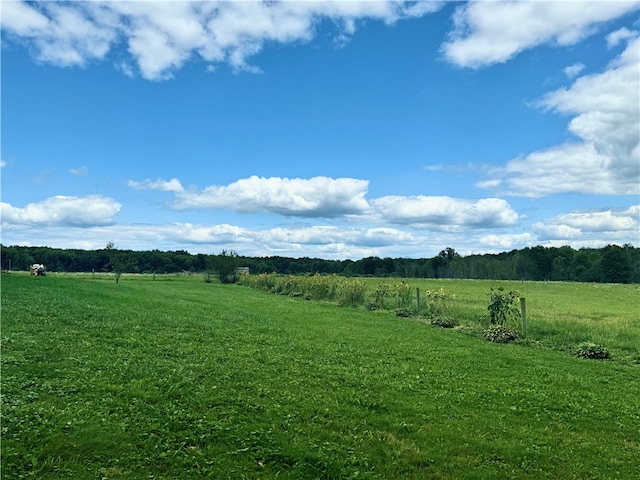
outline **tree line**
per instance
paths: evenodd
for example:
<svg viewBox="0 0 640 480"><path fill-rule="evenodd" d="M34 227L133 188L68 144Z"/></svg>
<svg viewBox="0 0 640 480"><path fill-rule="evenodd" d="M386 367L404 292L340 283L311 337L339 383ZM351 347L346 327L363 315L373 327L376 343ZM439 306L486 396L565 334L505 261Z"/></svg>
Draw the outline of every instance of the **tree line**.
<svg viewBox="0 0 640 480"><path fill-rule="evenodd" d="M432 258L391 258L369 257L356 260L330 260L306 257L296 258L275 256L257 257L242 256L234 252L223 251L217 255L193 254L183 250L169 251L152 250L148 251L119 250L110 241L106 248L97 250L61 249L48 247L0 246L2 270L26 271L33 263L43 263L49 272L100 272L161 274L182 272L199 273L210 273L237 267L248 267L251 273L312 274L334 274L350 276L400 277L405 278L436 278L595 282L618 283L640 283L640 249L631 245L608 245L600 249L586 248L576 250L568 246L558 247L532 247L496 254L460 255L452 248L448 247Z"/></svg>

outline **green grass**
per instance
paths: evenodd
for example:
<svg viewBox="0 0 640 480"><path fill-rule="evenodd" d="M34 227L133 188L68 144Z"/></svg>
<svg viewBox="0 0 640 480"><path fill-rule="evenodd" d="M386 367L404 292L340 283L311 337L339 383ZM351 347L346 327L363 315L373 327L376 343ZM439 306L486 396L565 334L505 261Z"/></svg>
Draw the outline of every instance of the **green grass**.
<svg viewBox="0 0 640 480"><path fill-rule="evenodd" d="M526 299L528 326L528 338L531 342L568 352L581 342L594 342L603 345L610 350L616 360L640 365L640 285L600 284L557 282L487 281L463 280L411 280L412 287L423 290L444 287L448 293L455 294L457 298L451 305L452 315L462 323L474 324L483 316L487 316L488 294L490 287L503 287L505 291L516 290ZM370 278L369 283L376 283Z"/></svg>
<svg viewBox="0 0 640 480"><path fill-rule="evenodd" d="M640 371L636 365L617 361L592 361L576 358L555 350L493 344L459 332L435 328L409 318L275 295L244 287L203 282L201 278L123 276L118 286L112 279L77 276L36 278L14 274L2 276L2 479L197 478L313 478L494 479L515 478L640 479ZM592 299L592 285L568 285L583 302L573 307L558 284L524 284L517 288L527 297L532 330L543 323L562 332L564 318L589 331L593 322L622 327L624 335L638 336L637 315L625 327L623 306ZM470 317L482 312L490 282L434 282L459 296L453 309ZM601 286L610 298L624 298L617 286Z"/></svg>

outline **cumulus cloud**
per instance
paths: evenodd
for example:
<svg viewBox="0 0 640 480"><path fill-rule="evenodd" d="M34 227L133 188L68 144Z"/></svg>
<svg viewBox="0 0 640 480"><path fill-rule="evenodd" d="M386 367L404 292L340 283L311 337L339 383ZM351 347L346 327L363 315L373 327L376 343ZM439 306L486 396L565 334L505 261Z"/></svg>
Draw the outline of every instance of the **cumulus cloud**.
<svg viewBox="0 0 640 480"><path fill-rule="evenodd" d="M493 173L498 177L476 185L482 187L506 186L509 194L528 197L540 197L565 192L601 194L637 195L640 191L640 41L636 36L621 54L613 60L604 72L577 78L570 87L556 90L545 95L537 104L542 109L560 114L573 116L567 128L579 141L569 142L511 160L504 169Z"/></svg>
<svg viewBox="0 0 640 480"><path fill-rule="evenodd" d="M77 226L86 227L96 225L107 225L113 223L113 217L121 210L121 204L110 198L98 195L92 195L84 197L64 196L55 196L38 203L31 203L22 208L13 206L8 203L0 202L3 227L7 224L46 226Z"/></svg>
<svg viewBox="0 0 640 480"><path fill-rule="evenodd" d="M533 229L543 239L567 239L584 238L592 234L607 234L624 235L637 238L640 227L640 204L623 210L616 210L612 209L592 211L575 212L559 215L545 221L534 224Z"/></svg>
<svg viewBox="0 0 640 480"><path fill-rule="evenodd" d="M443 43L442 50L446 59L458 66L476 68L507 61L522 51L547 43L562 46L572 45L592 34L605 22L615 19L638 8L637 2L591 2L567 1L561 2L529 1L527 2L469 2L457 8L454 15L454 29L450 34L449 40Z"/></svg>
<svg viewBox="0 0 640 480"><path fill-rule="evenodd" d="M525 232L526 233L510 234L492 234L479 236L477 240L479 246L483 247L484 250L488 249L500 251L508 250L516 248L523 248L527 246L531 246L536 243L536 239L531 233Z"/></svg>
<svg viewBox="0 0 640 480"><path fill-rule="evenodd" d="M349 220L364 222L371 221L377 224L405 225L414 228L466 227L471 228L497 228L515 225L519 219L518 214L505 200L496 198L473 200L460 199L443 196L388 196L370 200L366 199L369 182L362 179L317 177L308 179L252 176L224 186L209 186L203 189L184 189L177 178L168 182L163 180L128 181L128 186L138 189L150 189L174 192L174 198L170 206L176 209L228 209L243 213L268 212L286 217L331 218L342 217Z"/></svg>
<svg viewBox="0 0 640 480"><path fill-rule="evenodd" d="M504 199L491 198L476 200L457 199L445 196L413 196L409 197L395 196L386 196L371 201L372 211L380 220L394 224L411 225L416 228L432 228L440 226L460 226L476 228L491 228L509 226L515 224L518 220L518 215Z"/></svg>
<svg viewBox="0 0 640 480"><path fill-rule="evenodd" d="M327 218L360 213L369 206L364 198L368 187L368 181L350 178L340 178L316 177L309 179L272 177L268 178L253 176L223 186L208 186L202 190L183 189L177 178L167 182L161 180L140 182L132 181L128 183L131 187L172 191L176 194L172 206L177 209L197 208L228 209L243 213L267 212L285 216L304 217L323 217Z"/></svg>
<svg viewBox="0 0 640 480"><path fill-rule="evenodd" d="M2 3L2 15L1 24L3 30L32 46L38 60L63 66L85 65L89 59L103 59L117 35L116 30L99 22L85 6L82 1L72 6L49 2L41 2L37 4L18 1L11 1ZM92 9L94 14L100 14L100 8L96 5L96 9Z"/></svg>
<svg viewBox="0 0 640 480"><path fill-rule="evenodd" d="M352 2L334 1L312 2L235 2L221 1L133 2L103 1L58 3L17 1L3 2L2 29L14 39L26 43L40 61L63 66L82 66L91 61L103 59L112 48L124 42L131 59L116 61L116 67L128 75L133 75L132 63L145 79L160 80L169 78L188 61L197 59L212 65L226 63L236 70L260 71L257 67L248 64L248 59L260 52L266 42L288 43L309 41L316 33L317 25L324 21L332 22L336 29L336 38L343 42L356 32L359 22L370 20L382 21L389 24L405 18L419 17L440 8L441 2L410 2L390 0Z"/></svg>

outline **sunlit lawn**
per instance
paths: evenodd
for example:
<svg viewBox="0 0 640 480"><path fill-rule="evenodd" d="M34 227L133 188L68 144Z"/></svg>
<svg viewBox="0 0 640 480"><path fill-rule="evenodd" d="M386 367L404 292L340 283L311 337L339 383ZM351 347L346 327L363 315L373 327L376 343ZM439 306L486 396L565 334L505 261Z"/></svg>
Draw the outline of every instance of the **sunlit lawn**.
<svg viewBox="0 0 640 480"><path fill-rule="evenodd" d="M435 328L411 318L273 295L244 287L203 282L201 277L123 277L117 286L111 277L51 276L43 278L12 274L2 276L2 478L73 479L114 478L276 478L479 478L640 478L640 369L629 361L588 361L551 348L493 344L458 331ZM610 324L623 330L601 340L638 335L637 316L626 322L622 298L637 303L634 287L518 283L529 305L532 335L542 328L563 330L561 319L606 333ZM487 282L421 282L415 287L443 287L458 295L454 309L467 318L485 314ZM622 338L611 347L623 351L627 341Z"/></svg>

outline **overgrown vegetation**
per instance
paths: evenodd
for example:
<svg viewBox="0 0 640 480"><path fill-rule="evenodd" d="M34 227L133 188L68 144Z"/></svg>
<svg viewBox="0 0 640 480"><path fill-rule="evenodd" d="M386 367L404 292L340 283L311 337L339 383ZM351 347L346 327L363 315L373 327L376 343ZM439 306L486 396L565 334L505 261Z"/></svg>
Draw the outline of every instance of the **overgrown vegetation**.
<svg viewBox="0 0 640 480"><path fill-rule="evenodd" d="M520 297L518 291L513 290L506 293L503 287L498 287L497 289L491 288L489 294L490 299L488 307L490 322L493 326L495 324L504 326L518 320L521 314L518 303Z"/></svg>
<svg viewBox="0 0 640 480"><path fill-rule="evenodd" d="M491 324L488 328L483 331L483 336L489 341L496 343L508 343L513 341L517 339L518 335L516 331L502 324Z"/></svg>
<svg viewBox="0 0 640 480"><path fill-rule="evenodd" d="M357 306L369 311L390 311L401 317L414 317L425 320L434 326L446 328L460 327L463 331L498 342L512 341L519 337L521 344L544 346L567 352L572 351L577 344L598 338L618 359L640 364L640 320L635 312L640 307L639 286L594 285L590 287L579 284L559 283L518 283L518 290L509 281L501 285L494 282L446 281L447 287L436 287L433 281L394 281L375 279L347 278L335 275L311 275L301 276L270 274L242 275L240 283L270 292L313 300L325 300L341 305ZM523 289L534 296L530 298L529 327L525 340L523 337L520 307L520 296ZM486 329L491 325L500 325L505 329ZM599 288L601 292L591 290Z"/></svg>
<svg viewBox="0 0 640 480"><path fill-rule="evenodd" d="M601 345L596 344L592 342L583 342L576 346L576 355L583 358L590 359L595 359L599 360L608 359L610 355L609 351Z"/></svg>
<svg viewBox="0 0 640 480"><path fill-rule="evenodd" d="M236 283L238 275L237 269L240 265L239 255L234 251L227 251L224 248L218 256L209 257L210 269L217 274L218 278L221 283Z"/></svg>
<svg viewBox="0 0 640 480"><path fill-rule="evenodd" d="M450 313L450 304L455 298L455 294L448 294L443 287L436 290L427 290L425 291L428 303L427 315L431 320L431 325L438 326L445 328L451 328L456 324Z"/></svg>
<svg viewBox="0 0 640 480"><path fill-rule="evenodd" d="M423 322L395 317L392 296L388 312L336 307L339 291L332 302L315 302L218 283L203 283L200 276L122 276L117 286L110 275L31 277L12 273L2 277L2 479L187 478L355 478L454 479L477 478L565 478L569 464L573 478L637 478L640 395L637 366L617 361L624 345L618 342L612 362L588 362L547 348L503 348L470 335L426 327ZM532 335L558 335L574 346L580 336L605 345L617 338L631 349L638 346L637 287L526 284L517 287L531 301ZM486 312L487 282L448 282L445 291L457 293L448 308L451 316L466 323ZM360 280L367 298L373 298L380 280ZM576 328L577 320L606 330ZM421 283L420 291L440 289L437 285Z"/></svg>

